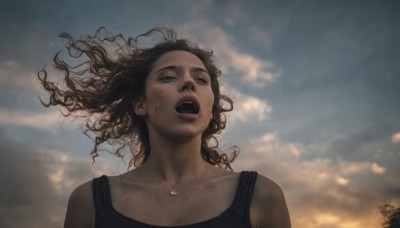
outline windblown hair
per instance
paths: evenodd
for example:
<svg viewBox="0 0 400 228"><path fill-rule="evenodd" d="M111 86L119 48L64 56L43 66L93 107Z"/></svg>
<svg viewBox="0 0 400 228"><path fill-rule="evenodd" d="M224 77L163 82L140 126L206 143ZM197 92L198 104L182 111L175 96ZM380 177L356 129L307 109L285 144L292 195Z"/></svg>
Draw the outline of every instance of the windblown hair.
<svg viewBox="0 0 400 228"><path fill-rule="evenodd" d="M230 148L231 152L230 156L222 152L218 148L219 141L215 134L220 134L226 125L226 119L224 113L233 110L233 101L228 97L221 94L218 78L221 74L220 70L214 65L212 58L213 53L200 49L197 44L184 39L177 39L177 35L174 30L163 28L154 28L147 32L136 37L125 38L122 34L112 35L103 26L96 31L95 36L88 36L75 39L68 33L63 33L59 35L66 41L65 48L68 54L69 61L63 60L62 49L53 58L54 68L64 73L64 82L61 86L54 82L48 80L48 72L44 69L40 70L37 75L43 87L49 94L49 101L45 102L40 98L41 103L46 107L59 105L64 108L63 116L77 116L86 118L85 134L91 133L95 135L94 140L94 147L91 153L94 162L98 154L99 145L105 142L111 145L117 145L117 149L112 153L120 157L124 156L121 151L128 145L133 156L128 167L137 167L144 163L150 155L151 151L147 126L144 118L135 114L133 110L133 101L137 98L145 95L146 80L154 64L161 55L170 51L179 50L186 51L195 55L202 61L211 77L211 87L214 94L214 100L212 110L212 119L202 135L201 148L202 157L206 162L219 167L232 170L230 163L237 157L239 149L235 146ZM151 47L140 47L139 40L152 38L156 34L161 35L159 42Z"/></svg>

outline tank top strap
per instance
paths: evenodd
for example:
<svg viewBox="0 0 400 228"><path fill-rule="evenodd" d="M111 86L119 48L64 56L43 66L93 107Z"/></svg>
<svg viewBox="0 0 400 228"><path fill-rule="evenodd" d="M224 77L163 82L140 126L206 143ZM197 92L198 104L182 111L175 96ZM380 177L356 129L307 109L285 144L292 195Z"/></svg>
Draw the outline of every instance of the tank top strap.
<svg viewBox="0 0 400 228"><path fill-rule="evenodd" d="M100 215L104 213L109 209L112 208L111 195L110 188L107 176L103 174L103 176L96 178L93 179L92 185L94 201L96 213L96 215Z"/></svg>
<svg viewBox="0 0 400 228"><path fill-rule="evenodd" d="M258 173L254 171L242 171L240 174L236 191L234 199L232 205L231 209L240 216L246 221L250 221L250 207L254 189Z"/></svg>

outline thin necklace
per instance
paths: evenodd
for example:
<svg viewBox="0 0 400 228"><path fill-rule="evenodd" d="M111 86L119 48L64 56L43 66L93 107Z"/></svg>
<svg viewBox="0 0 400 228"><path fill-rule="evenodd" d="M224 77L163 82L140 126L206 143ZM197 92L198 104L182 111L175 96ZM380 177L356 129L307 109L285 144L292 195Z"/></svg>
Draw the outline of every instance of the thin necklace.
<svg viewBox="0 0 400 228"><path fill-rule="evenodd" d="M163 184L165 188L166 188L169 195L169 196L174 197L178 195L178 193L175 189L174 191L174 187L173 189L174 185L170 186L165 184L164 182Z"/></svg>
<svg viewBox="0 0 400 228"><path fill-rule="evenodd" d="M163 184L165 188L166 187L168 189L168 193L170 197L176 197L178 194L178 192L173 189L173 186L175 185L170 186L170 187L165 184ZM188 158L192 158L193 156L191 153L189 156L188 154ZM141 175L142 173L142 177L144 173L142 171ZM157 105L159 106L158 103Z"/></svg>
<svg viewBox="0 0 400 228"><path fill-rule="evenodd" d="M178 192L173 189L174 185L173 185L169 187L164 184L164 186L168 188L168 193L170 197L176 197L178 194ZM194 156L190 154L188 157L188 158L192 158Z"/></svg>
<svg viewBox="0 0 400 228"><path fill-rule="evenodd" d="M169 192L169 195L172 197L174 197L178 195L179 194L175 191L173 190Z"/></svg>

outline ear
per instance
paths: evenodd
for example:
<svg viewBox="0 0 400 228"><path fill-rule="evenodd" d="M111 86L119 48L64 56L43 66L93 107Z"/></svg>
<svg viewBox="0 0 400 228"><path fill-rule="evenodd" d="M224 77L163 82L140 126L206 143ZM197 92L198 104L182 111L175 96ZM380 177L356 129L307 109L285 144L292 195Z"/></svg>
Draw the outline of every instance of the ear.
<svg viewBox="0 0 400 228"><path fill-rule="evenodd" d="M134 99L133 104L134 113L139 116L146 116L147 114L147 106L144 97L139 97Z"/></svg>

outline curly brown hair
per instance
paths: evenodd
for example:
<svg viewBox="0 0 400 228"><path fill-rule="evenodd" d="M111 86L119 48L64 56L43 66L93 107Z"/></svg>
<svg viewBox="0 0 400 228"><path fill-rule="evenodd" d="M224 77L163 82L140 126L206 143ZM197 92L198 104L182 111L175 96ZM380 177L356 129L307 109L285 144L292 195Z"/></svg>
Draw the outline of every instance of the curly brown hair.
<svg viewBox="0 0 400 228"><path fill-rule="evenodd" d="M45 107L60 105L64 108L63 116L78 116L86 118L85 134L94 133L94 148L90 153L94 161L98 154L98 147L105 142L111 145L118 145L117 149L112 153L123 158L122 149L129 145L132 156L128 168L133 166L137 167L144 163L151 153L147 126L143 117L136 115L132 106L134 99L145 95L146 79L153 65L162 54L176 50L186 51L195 55L202 61L211 77L211 87L214 94L214 100L212 110L212 118L208 126L202 134L201 149L202 158L208 163L223 168L232 170L230 163L237 157L239 151L236 146L231 147L231 155L229 156L218 149L219 140L216 136L226 125L226 119L224 113L233 110L233 103L230 98L220 93L220 87L218 79L222 73L214 64L212 57L213 53L199 48L197 44L184 39L178 39L175 30L163 28L154 28L138 36L125 38L122 34L112 35L103 26L96 31L95 36L88 36L75 39L68 33L61 33L60 37L66 40L65 48L68 54L69 62L62 59L62 51L57 52L53 58L54 68L64 73L64 84L60 85L48 80L48 73L44 68L36 74L44 88L50 95L48 103L40 100ZM139 39L150 38L157 34L161 36L161 41L149 48L140 47Z"/></svg>

